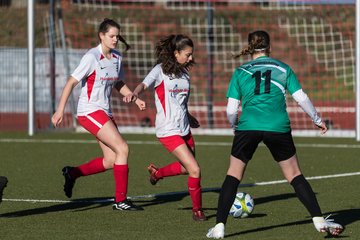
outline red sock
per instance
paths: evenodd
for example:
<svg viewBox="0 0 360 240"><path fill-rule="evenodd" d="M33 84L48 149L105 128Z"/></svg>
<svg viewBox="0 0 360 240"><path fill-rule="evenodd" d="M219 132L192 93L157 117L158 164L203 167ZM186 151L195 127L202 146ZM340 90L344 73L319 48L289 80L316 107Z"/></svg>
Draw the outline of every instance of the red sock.
<svg viewBox="0 0 360 240"><path fill-rule="evenodd" d="M174 162L172 163L161 168L160 167L157 173L156 172L156 177L160 179L164 177L174 176L182 174L181 170L181 166L180 162Z"/></svg>
<svg viewBox="0 0 360 240"><path fill-rule="evenodd" d="M188 188L189 192L193 205L193 211L196 211L201 209L202 207L202 198L201 187L200 182L201 178L198 178L188 177Z"/></svg>
<svg viewBox="0 0 360 240"><path fill-rule="evenodd" d="M115 186L115 202L119 202L125 200L127 196L128 180L128 171L129 173L128 165L126 164L124 165L114 165L113 170L114 174Z"/></svg>
<svg viewBox="0 0 360 240"><path fill-rule="evenodd" d="M86 176L103 172L106 170L103 164L103 157L99 157L89 161L89 162L86 163L74 168L70 171L70 175L75 179L81 176Z"/></svg>

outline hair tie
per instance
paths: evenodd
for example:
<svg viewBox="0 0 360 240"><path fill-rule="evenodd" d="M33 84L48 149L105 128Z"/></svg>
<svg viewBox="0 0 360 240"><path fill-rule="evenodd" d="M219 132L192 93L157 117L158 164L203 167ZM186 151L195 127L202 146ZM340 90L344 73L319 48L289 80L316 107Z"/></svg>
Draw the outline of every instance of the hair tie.
<svg viewBox="0 0 360 240"><path fill-rule="evenodd" d="M260 49L255 49L253 50L257 52L264 51L269 48L262 48Z"/></svg>

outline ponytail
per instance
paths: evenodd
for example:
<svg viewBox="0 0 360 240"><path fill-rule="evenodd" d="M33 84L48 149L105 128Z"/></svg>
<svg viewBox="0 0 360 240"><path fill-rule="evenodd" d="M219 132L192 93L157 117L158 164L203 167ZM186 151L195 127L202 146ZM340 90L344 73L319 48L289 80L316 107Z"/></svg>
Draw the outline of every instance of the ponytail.
<svg viewBox="0 0 360 240"><path fill-rule="evenodd" d="M121 35L118 35L118 40L122 42L125 46L125 52L129 50L131 47Z"/></svg>
<svg viewBox="0 0 360 240"><path fill-rule="evenodd" d="M171 34L160 39L156 45L155 50L156 64L162 64L162 68L164 73L169 76L173 75L178 77L185 73L195 64L194 59L185 65L180 65L175 58L174 51L180 51L188 47L194 48L193 41L188 36L181 34Z"/></svg>
<svg viewBox="0 0 360 240"><path fill-rule="evenodd" d="M267 53L271 52L270 51L270 38L268 33L264 31L257 31L250 33L248 36L248 46L242 49L240 53L236 54L232 54L234 58L237 58L243 55L251 55L255 53L256 52L260 52L264 51Z"/></svg>
<svg viewBox="0 0 360 240"><path fill-rule="evenodd" d="M112 19L106 18L104 18L104 19L101 23L98 30L98 33L102 33L104 34L108 31L110 27L114 27L117 28L120 32L120 26L117 22ZM121 41L126 47L125 51L126 51L131 48L131 47L121 35L118 35L117 37L119 41ZM99 39L100 41L100 36Z"/></svg>

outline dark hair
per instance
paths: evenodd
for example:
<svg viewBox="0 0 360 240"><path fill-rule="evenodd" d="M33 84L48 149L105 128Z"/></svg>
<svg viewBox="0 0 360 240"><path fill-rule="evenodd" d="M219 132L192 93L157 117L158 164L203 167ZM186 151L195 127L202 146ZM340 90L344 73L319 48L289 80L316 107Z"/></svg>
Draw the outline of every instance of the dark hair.
<svg viewBox="0 0 360 240"><path fill-rule="evenodd" d="M242 49L240 53L236 55L234 55L234 58L237 58L243 55L251 55L255 53L256 52L260 52L264 51L269 54L270 48L270 37L268 33L266 31L259 30L248 34L248 46Z"/></svg>
<svg viewBox="0 0 360 240"><path fill-rule="evenodd" d="M194 59L185 65L179 64L176 59L174 51L179 51L183 50L187 47L194 47L193 41L187 36L181 34L177 35L172 34L164 37L159 40L155 47L155 55L157 59L156 64L161 63L163 72L167 75L174 75L179 78L183 73L188 71L191 66L195 64Z"/></svg>
<svg viewBox="0 0 360 240"><path fill-rule="evenodd" d="M103 33L103 34L107 33L110 27L113 27L117 28L120 32L120 25L115 21L111 19L105 18L101 23L98 30L98 33ZM126 47L126 52L130 47L130 46L126 41L121 35L118 35L118 40L120 40ZM100 38L99 39L100 41Z"/></svg>

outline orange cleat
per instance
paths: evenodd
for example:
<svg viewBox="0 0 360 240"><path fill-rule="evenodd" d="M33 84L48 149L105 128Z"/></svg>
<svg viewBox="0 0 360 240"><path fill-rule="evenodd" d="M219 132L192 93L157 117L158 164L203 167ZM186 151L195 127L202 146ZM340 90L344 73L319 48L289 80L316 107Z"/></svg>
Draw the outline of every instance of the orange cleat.
<svg viewBox="0 0 360 240"><path fill-rule="evenodd" d="M150 176L149 180L152 185L154 185L161 179L156 177L156 175L157 171L158 173L158 169L155 165L151 164L150 164L147 169L148 169Z"/></svg>
<svg viewBox="0 0 360 240"><path fill-rule="evenodd" d="M202 210L198 210L194 211L193 209L193 220L196 221L206 221L207 219L207 218Z"/></svg>

